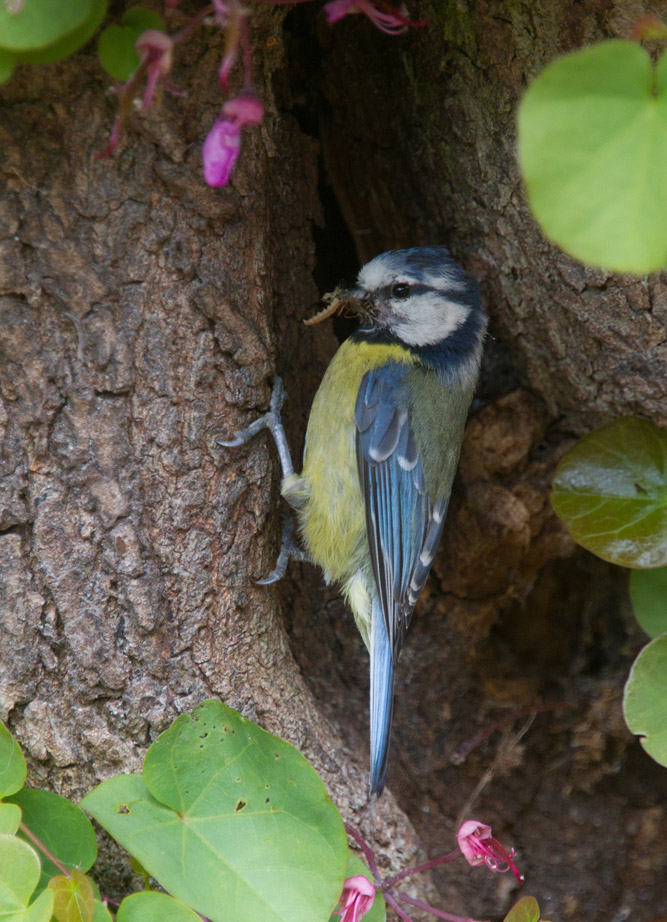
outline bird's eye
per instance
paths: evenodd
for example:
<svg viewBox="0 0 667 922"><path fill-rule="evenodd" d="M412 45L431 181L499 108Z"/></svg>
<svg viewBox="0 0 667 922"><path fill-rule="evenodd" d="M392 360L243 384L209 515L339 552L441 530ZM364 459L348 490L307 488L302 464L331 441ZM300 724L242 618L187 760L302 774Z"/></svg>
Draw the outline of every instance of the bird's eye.
<svg viewBox="0 0 667 922"><path fill-rule="evenodd" d="M410 285L405 282L397 282L392 285L391 294L393 298L403 300L409 297L411 292Z"/></svg>

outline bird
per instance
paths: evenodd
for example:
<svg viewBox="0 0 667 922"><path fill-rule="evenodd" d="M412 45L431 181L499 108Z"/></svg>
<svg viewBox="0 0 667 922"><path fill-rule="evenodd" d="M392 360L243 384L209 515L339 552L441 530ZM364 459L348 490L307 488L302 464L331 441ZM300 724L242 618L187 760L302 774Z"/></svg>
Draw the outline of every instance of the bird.
<svg viewBox="0 0 667 922"><path fill-rule="evenodd" d="M394 698L394 671L417 600L424 588L442 533L469 410L478 378L487 321L477 280L457 264L445 246L424 246L383 252L362 266L354 286L325 295L326 307L310 321L315 323L336 312L358 316L358 327L338 348L314 397L306 432L301 473L295 473L279 412L285 395L281 380L276 377L269 411L231 440L219 443L231 447L245 443L264 427L270 429L276 441L283 471L281 493L296 512L302 548L294 543L288 518L277 568L261 583L273 582L284 574L289 558L311 561L322 569L326 582L339 585L370 655L370 794L379 797L385 789Z"/></svg>

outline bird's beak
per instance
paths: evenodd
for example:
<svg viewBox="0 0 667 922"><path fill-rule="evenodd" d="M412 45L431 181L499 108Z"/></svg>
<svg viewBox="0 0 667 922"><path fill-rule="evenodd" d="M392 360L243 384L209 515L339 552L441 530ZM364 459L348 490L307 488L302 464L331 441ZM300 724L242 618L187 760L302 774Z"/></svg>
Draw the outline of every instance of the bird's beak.
<svg viewBox="0 0 667 922"><path fill-rule="evenodd" d="M314 325L337 313L346 316L360 316L366 318L374 317L373 303L363 289L356 287L345 289L338 287L332 292L325 294L322 299L325 303L325 307L313 317L304 320L305 325Z"/></svg>

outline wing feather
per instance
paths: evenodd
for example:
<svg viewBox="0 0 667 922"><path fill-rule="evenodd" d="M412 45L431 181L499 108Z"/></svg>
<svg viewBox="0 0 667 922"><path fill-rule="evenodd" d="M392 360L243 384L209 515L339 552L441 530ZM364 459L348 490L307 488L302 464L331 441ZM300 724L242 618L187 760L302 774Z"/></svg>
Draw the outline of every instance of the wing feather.
<svg viewBox="0 0 667 922"><path fill-rule="evenodd" d="M416 601L422 590L440 540L447 504L446 498L432 502L427 492L422 461L410 422L405 388L401 388L401 382L410 369L398 363L391 363L365 374L359 390L355 410L357 429L357 460L360 483L365 504L367 534L372 568L394 663L398 655Z"/></svg>

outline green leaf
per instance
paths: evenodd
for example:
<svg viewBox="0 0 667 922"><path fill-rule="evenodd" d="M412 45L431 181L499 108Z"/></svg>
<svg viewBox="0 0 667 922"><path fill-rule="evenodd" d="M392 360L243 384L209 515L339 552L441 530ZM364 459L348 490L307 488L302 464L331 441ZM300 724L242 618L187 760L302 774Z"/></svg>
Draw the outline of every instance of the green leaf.
<svg viewBox="0 0 667 922"><path fill-rule="evenodd" d="M139 65L140 57L135 47L136 41L142 33L150 29L164 30L165 24L161 16L155 12L141 7L133 7L124 14L121 20L121 25L110 25L101 34L98 47L100 61L105 70L115 79L123 82L127 81Z"/></svg>
<svg viewBox="0 0 667 922"><path fill-rule="evenodd" d="M102 901L100 894L98 885L94 879L88 878L92 888L94 896L94 909L93 922L113 922L112 916L106 906Z"/></svg>
<svg viewBox="0 0 667 922"><path fill-rule="evenodd" d="M107 0L90 0L90 9L88 15L80 25L62 38L43 48L36 50L19 52L16 56L16 60L25 63L40 64L49 63L61 60L72 54L92 38L102 21L106 12Z"/></svg>
<svg viewBox="0 0 667 922"><path fill-rule="evenodd" d="M97 857L97 847L94 831L90 822L81 810L68 800L54 793L46 791L24 788L10 798L11 802L17 804L23 812L23 821L28 828L69 870L79 869L83 871L89 870ZM41 854L42 876L39 887L46 887L50 878L61 873L50 860Z"/></svg>
<svg viewBox="0 0 667 922"><path fill-rule="evenodd" d="M349 851L347 867L345 874L345 879L359 875L365 876L371 883L375 883L372 873L355 853ZM377 890L373 903L368 913L363 916L364 922L385 922L386 918L386 905L381 891ZM341 917L337 914L332 914L330 918L329 922L340 922Z"/></svg>
<svg viewBox="0 0 667 922"><path fill-rule="evenodd" d="M618 565L640 568L660 567L667 564L667 432L648 421L634 418L623 418L594 431L580 440L558 465L553 481L552 506L575 540L585 548L602 558Z"/></svg>
<svg viewBox="0 0 667 922"><path fill-rule="evenodd" d="M316 772L296 750L217 701L206 701L190 715L182 715L148 750L142 775L117 776L102 783L84 799L81 805L175 897L215 922L246 922L250 918L268 922L315 922L328 919L342 891L348 848L342 821Z"/></svg>
<svg viewBox="0 0 667 922"><path fill-rule="evenodd" d="M19 807L13 804L4 803L0 803L0 834L7 834L12 835L17 832L21 819L21 811Z"/></svg>
<svg viewBox="0 0 667 922"><path fill-rule="evenodd" d="M81 26L90 15L92 0L76 0L76 2L62 2L62 0L25 0L20 11L16 13L9 12L5 4L0 2L0 47L10 51L22 52L46 47L58 41Z"/></svg>
<svg viewBox="0 0 667 922"><path fill-rule="evenodd" d="M54 895L53 914L58 922L93 922L94 914L94 894L91 882L81 871L75 869L71 872L71 876L57 875L50 880L48 886Z"/></svg>
<svg viewBox="0 0 667 922"><path fill-rule="evenodd" d="M539 922L540 916L539 906L535 898L529 896L521 898L510 910L503 922Z"/></svg>
<svg viewBox="0 0 667 922"><path fill-rule="evenodd" d="M0 84L6 82L12 74L15 63L15 59L13 55L0 48Z"/></svg>
<svg viewBox="0 0 667 922"><path fill-rule="evenodd" d="M0 721L0 799L13 794L21 789L25 783L27 772L25 759L18 743L4 725Z"/></svg>
<svg viewBox="0 0 667 922"><path fill-rule="evenodd" d="M635 616L643 629L650 637L654 638L667 631L667 566L655 569L643 570L633 570L630 575L629 582L629 593Z"/></svg>
<svg viewBox="0 0 667 922"><path fill-rule="evenodd" d="M655 68L647 52L636 42L611 40L556 59L538 76L526 93L519 108L518 125L519 157L531 207L545 234L577 259L615 271L642 273L655 271L667 264L667 171L663 168L667 157L667 56L662 57Z"/></svg>
<svg viewBox="0 0 667 922"><path fill-rule="evenodd" d="M40 865L38 857L30 846L14 836L0 835L0 918L9 922L49 922L52 914L53 894L47 891L43 893L29 906L29 901L34 891L40 876Z"/></svg>
<svg viewBox="0 0 667 922"><path fill-rule="evenodd" d="M158 892L143 892L130 895L122 901L117 914L117 922L201 922L201 917L194 912L181 902L168 895Z"/></svg>
<svg viewBox="0 0 667 922"><path fill-rule="evenodd" d="M99 899L95 899L94 904L94 909L93 922L113 922L113 918L108 908Z"/></svg>
<svg viewBox="0 0 667 922"><path fill-rule="evenodd" d="M624 692L623 710L626 722L630 730L641 737L640 742L648 754L662 765L667 766L667 634L663 634L643 648L633 664Z"/></svg>
<svg viewBox="0 0 667 922"><path fill-rule="evenodd" d="M135 48L136 36L128 30L119 25L114 24L107 27L101 34L98 45L98 55L103 68L115 79L122 82L127 81L137 68L140 60L139 55Z"/></svg>

